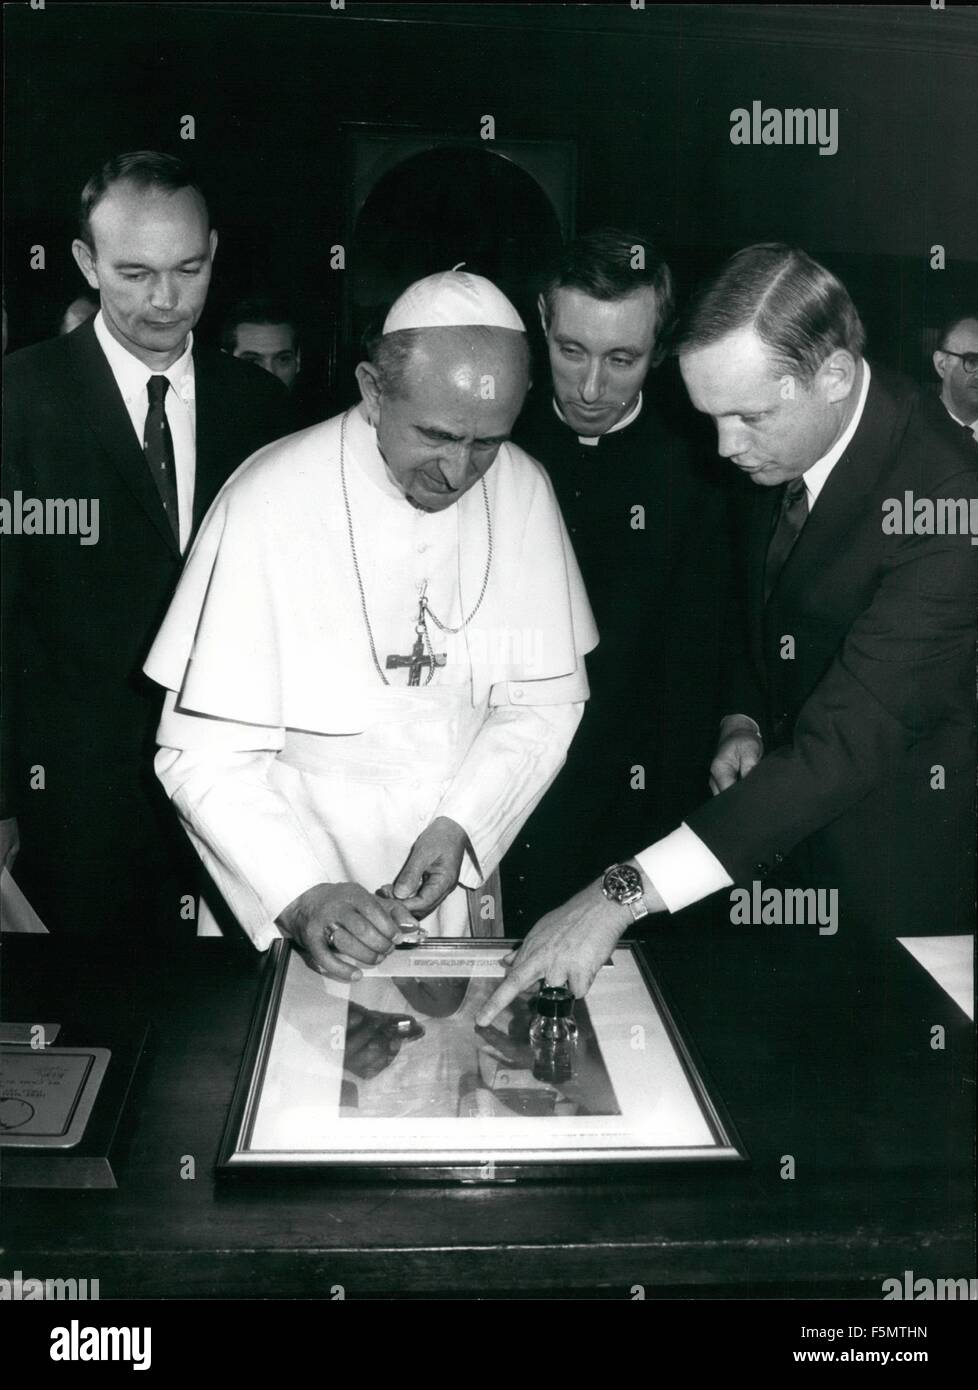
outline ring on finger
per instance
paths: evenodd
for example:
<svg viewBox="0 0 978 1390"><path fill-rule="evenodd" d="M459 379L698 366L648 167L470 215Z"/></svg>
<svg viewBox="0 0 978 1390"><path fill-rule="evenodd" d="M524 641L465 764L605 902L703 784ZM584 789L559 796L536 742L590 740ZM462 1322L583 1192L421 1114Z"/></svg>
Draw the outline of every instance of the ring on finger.
<svg viewBox="0 0 978 1390"><path fill-rule="evenodd" d="M331 926L327 930L325 934L326 943L329 949L335 949L335 940L336 928Z"/></svg>

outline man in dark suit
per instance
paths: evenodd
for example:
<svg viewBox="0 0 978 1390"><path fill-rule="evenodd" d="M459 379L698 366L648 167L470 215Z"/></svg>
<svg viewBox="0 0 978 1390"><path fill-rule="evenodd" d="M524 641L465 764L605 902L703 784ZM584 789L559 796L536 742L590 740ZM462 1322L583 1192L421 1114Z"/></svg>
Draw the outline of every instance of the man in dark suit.
<svg viewBox="0 0 978 1390"><path fill-rule="evenodd" d="M221 332L221 346L223 351L239 359L252 362L279 379L290 393L295 390L301 370L301 351L298 328L295 315L286 303L270 295L261 295L238 301L225 317Z"/></svg>
<svg viewBox="0 0 978 1390"><path fill-rule="evenodd" d="M863 327L843 285L804 253L777 244L740 251L696 298L677 343L681 370L694 406L715 419L720 449L755 484L744 561L748 631L712 770L714 798L691 812L679 828L544 918L533 930L506 982L479 1019L485 1023L519 989L542 976L582 994L627 924L649 911L673 910L725 888L757 904L829 907L834 893L835 911L771 929L875 939L973 930L976 588L978 485L968 443L950 430L934 398L865 361ZM731 893L731 922L777 923L778 915L734 915Z"/></svg>
<svg viewBox="0 0 978 1390"><path fill-rule="evenodd" d="M219 338L222 351L240 360L253 363L280 380L288 391L293 432L322 420L325 413L316 397L316 384L302 368L302 352L299 319L289 302L274 294L258 294L236 302L224 317Z"/></svg>
<svg viewBox="0 0 978 1390"><path fill-rule="evenodd" d="M549 356L549 378L532 394L513 432L518 444L547 467L569 530L601 638L587 662L591 699L563 769L501 865L506 929L529 929L577 876L591 876L609 867L625 844L645 844L671 828L686 808L705 793L719 718L720 639L729 590L725 479L711 439L699 437L698 418L685 405L681 382L664 383L663 357L672 314L673 290L670 269L653 245L634 233L609 228L588 232L564 247L548 275L538 304Z"/></svg>
<svg viewBox="0 0 978 1390"><path fill-rule="evenodd" d="M939 345L932 355L934 368L940 380L940 399L952 423L961 430L968 444L978 450L978 318L972 314L958 314L944 325L938 340Z"/></svg>
<svg viewBox="0 0 978 1390"><path fill-rule="evenodd" d="M139 152L112 159L88 182L82 196L80 232L72 250L89 286L100 294L101 312L76 331L11 355L4 370L3 827L8 844L19 830L18 884L51 931L170 930L192 916L198 874L151 768L160 694L141 674L142 661L168 605L191 537L225 479L253 451L286 432L286 393L261 370L195 346L192 331L204 307L217 240L203 197L186 165L161 153Z"/></svg>

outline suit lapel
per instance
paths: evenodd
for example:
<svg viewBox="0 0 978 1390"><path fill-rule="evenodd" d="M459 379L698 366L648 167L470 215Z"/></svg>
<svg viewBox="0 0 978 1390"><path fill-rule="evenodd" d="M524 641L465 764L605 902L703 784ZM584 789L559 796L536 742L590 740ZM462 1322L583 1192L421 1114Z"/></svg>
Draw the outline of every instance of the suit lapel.
<svg viewBox="0 0 978 1390"><path fill-rule="evenodd" d="M855 456L848 448L832 469L805 524L780 573L771 598L776 594L782 603L790 603L791 595L804 585L812 569L825 564L827 558L846 549L848 533L860 513L859 498L862 490Z"/></svg>
<svg viewBox="0 0 978 1390"><path fill-rule="evenodd" d="M221 445L227 433L227 426L220 416L223 402L213 353L205 349L199 352L194 348L196 463L193 514L193 535L228 475L228 470L224 463L226 451Z"/></svg>
<svg viewBox="0 0 978 1390"><path fill-rule="evenodd" d="M891 454L895 427L899 424L896 404L885 390L874 371L862 418L845 452L829 474L809 517L784 565L772 595L777 594L782 603L790 603L793 593L804 586L812 569L825 564L826 558L846 550L848 534L861 517L867 497Z"/></svg>
<svg viewBox="0 0 978 1390"><path fill-rule="evenodd" d="M178 548L129 416L108 362L99 345L93 326L89 322L66 339L72 370L70 391L74 394L77 417L86 421L98 439L107 457L134 498L143 509L170 550L178 554Z"/></svg>
<svg viewBox="0 0 978 1390"><path fill-rule="evenodd" d="M784 487L764 488L757 485L750 513L748 545L748 610L753 654L758 670L764 670L763 640L764 592L764 575L767 551L776 514L781 504Z"/></svg>

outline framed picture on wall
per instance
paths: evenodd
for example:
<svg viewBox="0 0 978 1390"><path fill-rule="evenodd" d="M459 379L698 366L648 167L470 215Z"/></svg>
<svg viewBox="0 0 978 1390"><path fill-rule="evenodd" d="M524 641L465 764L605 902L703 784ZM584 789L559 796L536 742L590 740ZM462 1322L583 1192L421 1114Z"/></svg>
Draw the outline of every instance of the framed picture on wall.
<svg viewBox="0 0 978 1390"><path fill-rule="evenodd" d="M353 250L339 284L342 300L334 324L330 371L334 381L351 379L360 340L390 303L415 279L464 263L469 270L493 280L511 298L527 322L532 321L537 290L536 275L575 228L578 153L575 139L482 139L478 134L349 123L343 128L346 198L345 245Z"/></svg>

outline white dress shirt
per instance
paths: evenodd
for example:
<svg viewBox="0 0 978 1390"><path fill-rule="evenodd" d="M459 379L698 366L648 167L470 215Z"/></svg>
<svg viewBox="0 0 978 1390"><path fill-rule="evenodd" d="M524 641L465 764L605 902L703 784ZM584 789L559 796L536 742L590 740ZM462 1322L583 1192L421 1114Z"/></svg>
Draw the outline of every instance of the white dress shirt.
<svg viewBox="0 0 978 1390"><path fill-rule="evenodd" d="M195 474L195 378L192 354L193 334L189 333L184 352L164 373L155 373L119 343L109 330L100 309L94 320L95 333L108 362L129 415L141 450L143 446L145 423L149 407L147 384L152 375L165 375L171 383L165 398L165 410L174 448L179 522L179 541L181 553L187 548L192 528Z"/></svg>
<svg viewBox="0 0 978 1390"><path fill-rule="evenodd" d="M688 825L683 822L676 830L635 856L635 861L659 893L670 912L676 912L721 889L732 886L733 881L722 864ZM863 415L871 376L869 363L862 359L862 377L856 408L846 429L829 451L804 473L809 512L813 509L829 475L851 442Z"/></svg>

